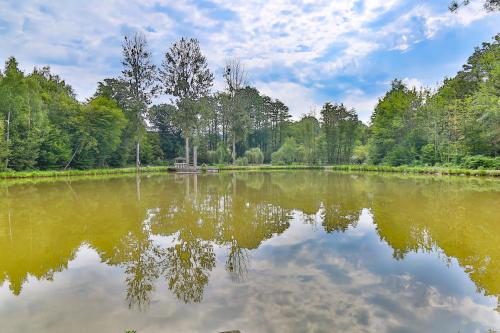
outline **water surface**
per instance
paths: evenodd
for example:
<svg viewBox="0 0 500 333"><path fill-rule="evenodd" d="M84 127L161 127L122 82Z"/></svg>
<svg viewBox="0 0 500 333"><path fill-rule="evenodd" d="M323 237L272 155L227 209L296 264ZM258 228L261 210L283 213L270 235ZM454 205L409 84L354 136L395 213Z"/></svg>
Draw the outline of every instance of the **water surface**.
<svg viewBox="0 0 500 333"><path fill-rule="evenodd" d="M214 332L239 329L242 333L259 332L484 332L500 329L500 184L497 180L464 178L340 173L317 171L227 173L208 175L155 175L15 184L11 182L0 182L0 332L123 332L134 329L138 332Z"/></svg>

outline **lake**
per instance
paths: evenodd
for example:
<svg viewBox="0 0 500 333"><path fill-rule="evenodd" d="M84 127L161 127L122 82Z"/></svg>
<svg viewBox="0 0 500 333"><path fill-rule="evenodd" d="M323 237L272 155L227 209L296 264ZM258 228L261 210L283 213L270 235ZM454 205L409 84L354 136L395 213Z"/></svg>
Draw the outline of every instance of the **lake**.
<svg viewBox="0 0 500 333"><path fill-rule="evenodd" d="M171 174L78 179L0 182L0 332L7 332L153 332L215 332L237 330L243 332L484 332L500 330L500 180L476 178L390 175L317 171L246 172L194 175Z"/></svg>

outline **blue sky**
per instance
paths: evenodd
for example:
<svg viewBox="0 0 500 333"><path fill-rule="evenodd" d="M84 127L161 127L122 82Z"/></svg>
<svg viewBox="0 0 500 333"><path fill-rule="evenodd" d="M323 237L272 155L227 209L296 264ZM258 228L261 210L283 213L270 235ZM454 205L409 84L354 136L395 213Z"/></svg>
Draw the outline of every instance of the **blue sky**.
<svg viewBox="0 0 500 333"><path fill-rule="evenodd" d="M143 31L148 38L155 60L159 65L165 52L172 42L184 36L198 38L216 78L214 89L223 89L221 68L227 58L239 57L245 66L249 81L266 94L283 100L296 118L313 110L317 113L324 101L343 102L348 106L356 108L361 119L366 123L379 97L383 96L393 78L403 79L409 85L435 87L446 76L454 75L472 52L474 47L491 40L492 36L500 30L500 14L485 13L480 0L472 1L471 5L455 14L447 12L448 0L321 0L317 1L279 0L204 0L198 1L180 0L0 0L0 60L14 55L20 62L23 69L29 71L35 66L48 65L74 87L79 99L83 100L94 92L99 79L120 75L121 42L124 34L137 30Z"/></svg>

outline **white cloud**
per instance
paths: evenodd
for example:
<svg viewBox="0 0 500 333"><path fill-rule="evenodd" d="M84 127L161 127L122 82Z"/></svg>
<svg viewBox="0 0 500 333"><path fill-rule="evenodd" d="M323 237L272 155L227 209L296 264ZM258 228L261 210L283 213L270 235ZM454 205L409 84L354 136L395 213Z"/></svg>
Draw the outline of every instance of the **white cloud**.
<svg viewBox="0 0 500 333"><path fill-rule="evenodd" d="M425 87L423 83L418 79L414 78L409 78L407 77L402 80L402 82L410 89L416 88L414 89L419 90L420 90Z"/></svg>
<svg viewBox="0 0 500 333"><path fill-rule="evenodd" d="M402 0L329 1L253 0L242 1L213 0L215 6L202 6L193 0L111 0L103 2L98 0L53 2L45 0L0 1L0 45L0 59L15 55L27 71L34 65L50 64L73 86L81 99L92 94L98 79L120 74L120 46L123 33L134 29L145 30L157 62L161 62L162 54L175 39L186 36L199 38L210 65L217 75L216 87L221 88L220 69L227 57L237 56L241 58L250 74L250 80L257 82L271 96L280 98L289 106L295 117L318 105L315 93L325 81L334 82L341 75L360 76L361 64L372 52L388 49L407 51L415 44L427 38L434 38L439 32L450 27L467 25L488 15L478 3L473 3L466 9L455 14L449 13L445 3L441 8L431 2L419 2L413 6ZM346 104L351 103L360 110L362 119L366 119L366 111L376 98L361 91L355 86L348 89L357 89L357 93L345 92ZM217 10L232 14L227 17L217 16Z"/></svg>
<svg viewBox="0 0 500 333"><path fill-rule="evenodd" d="M290 113L294 119L298 119L303 115L308 113L314 110L318 110L320 106L318 102L314 100L314 91L299 84L288 82L271 82L269 83L259 82L254 83L258 89L263 93L274 98L276 98L286 103L290 110Z"/></svg>
<svg viewBox="0 0 500 333"><path fill-rule="evenodd" d="M346 92L342 99L344 104L345 105L350 108L352 107L356 110L360 120L367 124L370 120L370 117L378 101L381 96L377 95L372 95L364 93L361 89L354 89Z"/></svg>

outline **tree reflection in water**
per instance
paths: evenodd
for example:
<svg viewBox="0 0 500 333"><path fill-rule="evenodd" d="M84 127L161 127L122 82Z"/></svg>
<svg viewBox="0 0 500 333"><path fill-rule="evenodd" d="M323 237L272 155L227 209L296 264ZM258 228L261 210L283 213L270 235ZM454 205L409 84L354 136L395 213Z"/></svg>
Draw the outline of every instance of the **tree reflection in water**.
<svg viewBox="0 0 500 333"><path fill-rule="evenodd" d="M291 211L261 200L253 200L238 194L238 190L247 191L246 183L233 176L208 179L208 182L199 182L197 175L176 176L174 195L165 199L160 206L147 219L147 225L136 235L127 234L116 250L116 254L127 254L115 262L125 268L127 287L127 299L130 306L141 308L148 304L157 280L166 280L169 289L180 300L186 303L197 303L203 300L204 290L209 281L210 273L216 265L215 245L225 246L229 248L225 268L233 282L242 282L246 280L249 263L249 250L257 248L262 241L282 232L288 228L291 217ZM151 241L151 235L172 236L172 246L160 247ZM261 191L258 187L251 190L255 192Z"/></svg>
<svg viewBox="0 0 500 333"><path fill-rule="evenodd" d="M127 287L127 293L126 297L129 307L136 306L141 309L149 305L152 292L154 291L154 285L161 273L161 263L164 256L163 251L159 246L154 245L150 239L145 237L138 238L131 234L124 238L124 246L119 249L117 255L124 255L120 259L126 276L125 280Z"/></svg>
<svg viewBox="0 0 500 333"><path fill-rule="evenodd" d="M363 208L370 212L379 238L390 246L396 259L403 259L410 252L440 250L446 261L454 257L485 295L500 296L500 258L498 212L499 200L497 183L480 180L448 178L390 176L367 174L359 175L305 171L300 172L248 173L145 177L140 180L124 177L103 181L95 180L73 181L70 186L62 182L13 185L6 183L0 186L0 285L8 280L13 294L19 295L29 276L44 280L52 280L55 272L64 271L83 243L95 250L104 264L123 267L127 286L126 297L128 305L143 308L148 305L158 283L165 283L174 295L184 303L201 302L216 262L215 248L227 249L225 268L232 282L243 282L248 278L251 251L258 248L264 241L282 233L289 227L295 212L301 212L302 222L320 225L327 233L342 232L357 225ZM158 237L169 241L158 242Z"/></svg>
<svg viewBox="0 0 500 333"><path fill-rule="evenodd" d="M227 271L230 275L233 282L242 282L246 281L247 277L248 270L249 264L249 254L248 250L237 246L236 244L231 244L225 267Z"/></svg>
<svg viewBox="0 0 500 333"><path fill-rule="evenodd" d="M215 266L215 255L212 243L198 239L191 239L186 241L183 240L174 246L167 249L165 257L165 269L164 273L167 280L169 289L175 294L178 299L186 303L196 302L197 303L202 301L205 287L208 284L210 272Z"/></svg>

